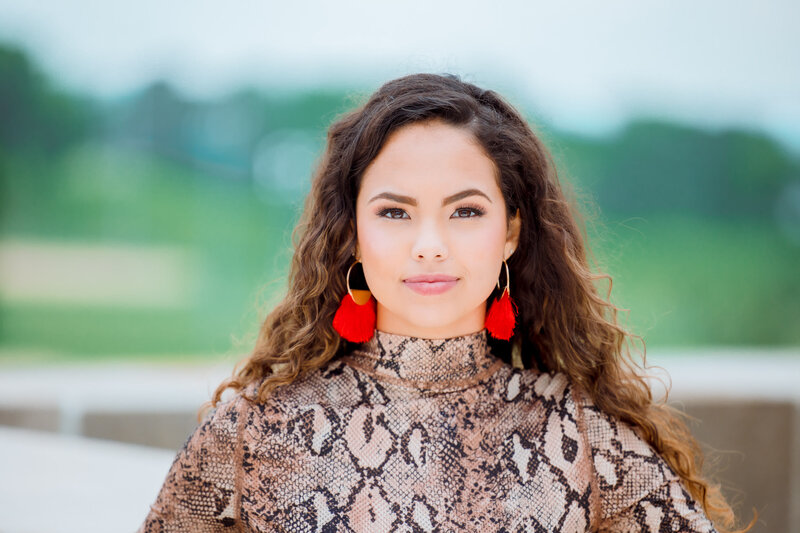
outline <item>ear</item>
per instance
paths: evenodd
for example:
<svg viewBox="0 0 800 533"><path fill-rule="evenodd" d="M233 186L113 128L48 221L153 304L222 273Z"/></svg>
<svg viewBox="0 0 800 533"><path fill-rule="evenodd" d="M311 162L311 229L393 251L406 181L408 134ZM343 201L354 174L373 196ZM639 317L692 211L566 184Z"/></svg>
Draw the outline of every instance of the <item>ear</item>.
<svg viewBox="0 0 800 533"><path fill-rule="evenodd" d="M514 216L509 222L504 253L504 257L506 260L511 256L518 246L521 227L521 221L519 209L518 208Z"/></svg>

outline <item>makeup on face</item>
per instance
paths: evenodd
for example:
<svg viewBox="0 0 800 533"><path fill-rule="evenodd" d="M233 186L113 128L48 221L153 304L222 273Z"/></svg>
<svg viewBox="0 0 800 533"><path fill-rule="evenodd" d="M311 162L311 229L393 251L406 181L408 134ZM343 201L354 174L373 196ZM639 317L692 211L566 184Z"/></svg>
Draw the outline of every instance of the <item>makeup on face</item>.
<svg viewBox="0 0 800 533"><path fill-rule="evenodd" d="M480 330L483 326L487 299L497 283L507 241L508 228L504 200L497 181L496 168L468 130L441 123L432 122L406 126L393 133L365 172L360 187L356 216L358 243L366 280L377 302L377 327L385 331L429 338L441 338Z"/></svg>
<svg viewBox="0 0 800 533"><path fill-rule="evenodd" d="M437 295L446 292L455 286L458 281L457 277L441 274L431 274L427 275L412 276L403 280L407 287L421 295Z"/></svg>

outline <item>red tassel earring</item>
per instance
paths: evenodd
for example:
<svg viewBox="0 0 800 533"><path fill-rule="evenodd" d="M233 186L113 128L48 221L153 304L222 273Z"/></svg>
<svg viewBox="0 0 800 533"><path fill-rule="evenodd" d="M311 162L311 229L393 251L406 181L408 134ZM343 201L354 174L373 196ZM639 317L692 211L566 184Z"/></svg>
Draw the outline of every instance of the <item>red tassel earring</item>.
<svg viewBox="0 0 800 533"><path fill-rule="evenodd" d="M350 267L347 273L346 282L348 293L344 295L333 319L333 327L343 338L351 342L362 343L368 341L373 335L376 322L376 302L369 289L350 289L350 271L360 261L356 260Z"/></svg>
<svg viewBox="0 0 800 533"><path fill-rule="evenodd" d="M501 296L492 303L487 313L485 320L485 326L491 336L501 340L509 340L513 334L516 319L517 309L510 296L510 279L508 266L505 260L503 261L506 271L506 286ZM498 288L500 287L498 279Z"/></svg>

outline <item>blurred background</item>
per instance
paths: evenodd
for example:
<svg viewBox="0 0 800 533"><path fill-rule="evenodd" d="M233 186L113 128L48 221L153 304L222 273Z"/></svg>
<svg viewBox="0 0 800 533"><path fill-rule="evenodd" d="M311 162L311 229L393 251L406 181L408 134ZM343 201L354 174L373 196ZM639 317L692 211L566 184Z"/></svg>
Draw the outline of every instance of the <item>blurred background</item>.
<svg viewBox="0 0 800 533"><path fill-rule="evenodd" d="M193 412L252 346L260 321L284 292L293 229L329 124L391 78L414 72L449 72L502 94L522 111L553 152L562 180L572 186L582 207L597 268L613 276L612 301L628 310L621 319L647 342L648 357L668 370L682 406L699 418L695 431L714 447L730 451L722 469L739 510L760 509L760 531L800 531L800 414L800 32L800 4L786 0L767 2L572 2L568 4L510 1L491 5L469 1L382 3L356 1L276 3L143 0L129 5L88 0L24 2L0 1L0 386L0 424L6 425L5 445L28 450L41 435L14 433L10 427L53 432L40 445L68 449L62 438L89 438L139 447L111 450L133 466L135 457L161 447L160 461L133 495L146 506L129 511L133 524L142 519L177 449L196 423ZM0 531L23 531L16 521L0 518ZM772 471L756 458L767 451L778 461ZM46 530L68 530L64 520ZM89 448L75 440L75 454Z"/></svg>

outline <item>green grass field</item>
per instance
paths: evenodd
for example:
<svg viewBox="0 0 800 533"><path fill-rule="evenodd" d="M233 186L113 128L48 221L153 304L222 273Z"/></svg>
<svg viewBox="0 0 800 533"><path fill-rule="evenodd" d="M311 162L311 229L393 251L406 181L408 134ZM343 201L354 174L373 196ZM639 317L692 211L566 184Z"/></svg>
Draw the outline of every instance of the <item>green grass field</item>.
<svg viewBox="0 0 800 533"><path fill-rule="evenodd" d="M644 337L649 346L724 345L795 345L800 343L800 250L790 245L769 225L754 222L709 220L676 215L647 218L631 218L607 224L606 233L597 239L596 254L613 277L612 301L630 310L627 320L631 329Z"/></svg>
<svg viewBox="0 0 800 533"><path fill-rule="evenodd" d="M8 240L86 244L123 244L188 249L196 259L185 274L193 280L185 305L165 309L138 304L58 303L20 298L0 300L0 359L50 360L144 358L205 358L249 351L263 315L282 293L291 249L290 233L298 216L302 198L279 202L245 181L226 181L135 151L88 144L56 161L33 169L27 162L8 160L3 192L9 196L0 238ZM763 221L725 220L675 214L620 218L612 215L590 229L590 242L602 270L613 276L612 302L631 311L621 317L632 331L643 336L648 347L715 345L800 345L800 249L782 237L772 224ZM51 276L59 276L59 265L53 263Z"/></svg>

